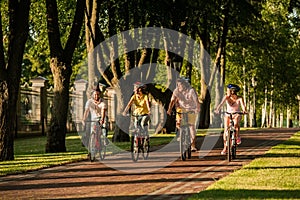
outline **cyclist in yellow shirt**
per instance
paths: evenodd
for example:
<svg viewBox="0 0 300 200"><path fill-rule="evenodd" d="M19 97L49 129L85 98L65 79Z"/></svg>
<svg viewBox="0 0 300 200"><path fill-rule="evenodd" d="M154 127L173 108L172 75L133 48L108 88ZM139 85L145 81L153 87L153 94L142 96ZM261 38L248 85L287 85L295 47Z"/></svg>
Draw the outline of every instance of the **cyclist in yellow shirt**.
<svg viewBox="0 0 300 200"><path fill-rule="evenodd" d="M134 88L134 94L131 98L124 110L122 115L126 115L127 112L132 105L134 105L133 115L135 116L135 128L137 128L137 125L140 120L141 127L143 132L147 134L148 134L148 123L150 119L150 113L151 115L150 106L148 95L144 92L145 87L142 83L138 82L136 82Z"/></svg>

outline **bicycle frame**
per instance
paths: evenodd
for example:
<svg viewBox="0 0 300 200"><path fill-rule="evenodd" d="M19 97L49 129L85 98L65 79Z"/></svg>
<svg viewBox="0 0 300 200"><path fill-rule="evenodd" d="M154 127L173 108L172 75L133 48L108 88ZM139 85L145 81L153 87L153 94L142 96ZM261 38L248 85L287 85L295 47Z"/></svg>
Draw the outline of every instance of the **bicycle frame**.
<svg viewBox="0 0 300 200"><path fill-rule="evenodd" d="M142 155L145 160L148 159L150 148L150 143L149 141L150 139L146 129L146 133L142 131L141 122L143 116L137 116L133 115L135 122L136 125L131 137L131 152L132 160L135 162L137 162L139 158L139 153L142 152Z"/></svg>
<svg viewBox="0 0 300 200"><path fill-rule="evenodd" d="M95 161L97 153L99 153L99 158L100 160L104 160L106 153L106 149L105 142L106 136L104 136L102 130L103 128L99 121L96 121L93 126L93 129L91 133L90 134L89 146L90 158L91 162Z"/></svg>
<svg viewBox="0 0 300 200"><path fill-rule="evenodd" d="M235 126L233 119L233 115L238 114L245 114L241 112L232 112L234 113L227 112L223 112L229 115L229 120L230 120L228 128L227 126L226 135L226 144L228 148L227 159L230 163L231 160L236 158L236 151L237 147L236 136L236 131L234 126Z"/></svg>
<svg viewBox="0 0 300 200"><path fill-rule="evenodd" d="M177 113L182 115L180 124L179 135L180 141L179 139L179 144L181 160L185 161L188 156L189 160L191 157L191 146L190 135L190 131L188 121L188 112L177 112Z"/></svg>

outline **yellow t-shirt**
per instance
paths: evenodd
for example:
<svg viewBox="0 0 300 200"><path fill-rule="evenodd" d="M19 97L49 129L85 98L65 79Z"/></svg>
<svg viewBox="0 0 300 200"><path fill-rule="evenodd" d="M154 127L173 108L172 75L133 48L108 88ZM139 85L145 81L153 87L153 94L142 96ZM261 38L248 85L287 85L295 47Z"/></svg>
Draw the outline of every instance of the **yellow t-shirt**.
<svg viewBox="0 0 300 200"><path fill-rule="evenodd" d="M134 110L133 114L136 115L144 115L149 113L148 107L147 106L148 96L144 94L139 98L136 94L131 97L133 99L133 103L135 107L134 106Z"/></svg>

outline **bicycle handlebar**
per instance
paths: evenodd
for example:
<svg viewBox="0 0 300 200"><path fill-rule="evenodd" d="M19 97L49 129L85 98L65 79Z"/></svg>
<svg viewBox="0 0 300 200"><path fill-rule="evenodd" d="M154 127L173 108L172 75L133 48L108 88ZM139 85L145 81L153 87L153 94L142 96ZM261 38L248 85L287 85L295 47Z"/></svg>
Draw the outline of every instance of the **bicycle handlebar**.
<svg viewBox="0 0 300 200"><path fill-rule="evenodd" d="M241 114L239 115L248 114L243 112L238 111L230 113L231 112L224 111L226 112L221 112L224 114L228 114L230 115Z"/></svg>
<svg viewBox="0 0 300 200"><path fill-rule="evenodd" d="M181 114L194 114L196 112L192 111L182 112L177 112L176 110L176 113Z"/></svg>

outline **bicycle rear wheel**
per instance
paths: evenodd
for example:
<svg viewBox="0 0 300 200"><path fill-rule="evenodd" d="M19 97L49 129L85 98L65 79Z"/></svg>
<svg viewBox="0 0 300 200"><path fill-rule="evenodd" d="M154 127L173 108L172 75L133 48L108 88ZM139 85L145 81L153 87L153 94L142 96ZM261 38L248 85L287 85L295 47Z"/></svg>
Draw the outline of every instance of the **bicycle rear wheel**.
<svg viewBox="0 0 300 200"><path fill-rule="evenodd" d="M186 141L185 141L186 139L185 134L186 136L186 132L185 128L180 128L179 133L180 131L180 142L179 140L180 152L181 160L185 161L186 159Z"/></svg>
<svg viewBox="0 0 300 200"><path fill-rule="evenodd" d="M150 149L150 140L149 136L147 136L144 138L143 149L143 157L146 161L147 160L149 155Z"/></svg>
<svg viewBox="0 0 300 200"><path fill-rule="evenodd" d="M131 136L131 156L133 161L136 162L138 161L139 157L139 140L137 136Z"/></svg>

